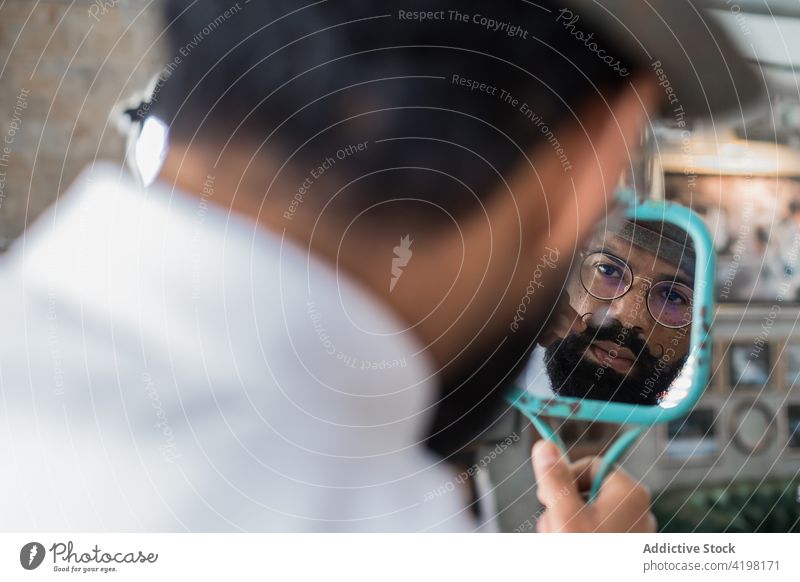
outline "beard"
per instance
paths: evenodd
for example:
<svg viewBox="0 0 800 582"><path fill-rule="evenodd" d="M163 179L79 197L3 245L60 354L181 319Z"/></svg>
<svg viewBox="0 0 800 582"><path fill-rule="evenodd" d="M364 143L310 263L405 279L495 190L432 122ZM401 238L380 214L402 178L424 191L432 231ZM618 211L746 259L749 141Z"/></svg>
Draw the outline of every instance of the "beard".
<svg viewBox="0 0 800 582"><path fill-rule="evenodd" d="M688 358L688 354L670 364L650 353L645 342L629 328L615 323L601 327L588 326L584 332L570 334L564 338L551 344L545 351L546 370L554 393L561 396L634 404L657 405L664 397ZM635 363L628 373L622 374L606 365L588 360L586 354L593 341L610 340L622 348L628 348L636 357Z"/></svg>
<svg viewBox="0 0 800 582"><path fill-rule="evenodd" d="M547 326L547 314L529 310L515 331L498 338L480 354L474 354L458 357L454 366L456 372L442 379L433 421L426 441L427 447L446 459L478 444L485 444L497 437L497 426L509 411L513 414L513 407L504 399L510 387L515 384L528 362L530 354L536 346L537 337ZM537 292L536 298L543 305L555 305L560 289L554 284Z"/></svg>

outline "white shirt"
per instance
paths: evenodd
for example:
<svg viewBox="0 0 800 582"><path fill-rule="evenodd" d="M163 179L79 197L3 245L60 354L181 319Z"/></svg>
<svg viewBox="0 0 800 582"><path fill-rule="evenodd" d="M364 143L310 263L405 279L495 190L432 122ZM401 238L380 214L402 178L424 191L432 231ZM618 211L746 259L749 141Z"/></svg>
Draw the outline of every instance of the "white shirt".
<svg viewBox="0 0 800 582"><path fill-rule="evenodd" d="M458 491L449 488L456 475L422 446L436 397L433 367L410 330L353 280L280 236L212 204L213 191L199 198L157 184L143 190L119 167L103 163L84 173L68 193L32 226L0 262L0 468L0 531L377 531L469 530L475 527ZM387 258L387 285L391 271L391 253Z"/></svg>

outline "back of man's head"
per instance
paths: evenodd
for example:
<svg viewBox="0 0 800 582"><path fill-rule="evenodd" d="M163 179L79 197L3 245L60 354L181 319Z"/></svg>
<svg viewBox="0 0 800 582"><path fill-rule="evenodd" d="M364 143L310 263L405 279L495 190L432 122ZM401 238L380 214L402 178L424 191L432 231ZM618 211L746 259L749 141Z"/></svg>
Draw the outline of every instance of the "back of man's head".
<svg viewBox="0 0 800 582"><path fill-rule="evenodd" d="M218 149L235 142L258 144L302 178L331 159L336 169L314 179L314 194L304 201L305 206L322 205L341 185L350 184L339 196L356 210L405 196L421 200L432 208L430 216L413 205L417 220L445 220L481 208L481 202L540 141L560 149L558 124L588 97L613 92L631 72L614 43L593 30L590 47L575 36L583 24L547 1L535 4L521 0L495 3L474 1L324 1L303 6L284 0L232 3L228 0L165 0L169 61L155 95L153 111L168 123L172 141L193 142ZM395 218L405 210L394 205L385 215Z"/></svg>

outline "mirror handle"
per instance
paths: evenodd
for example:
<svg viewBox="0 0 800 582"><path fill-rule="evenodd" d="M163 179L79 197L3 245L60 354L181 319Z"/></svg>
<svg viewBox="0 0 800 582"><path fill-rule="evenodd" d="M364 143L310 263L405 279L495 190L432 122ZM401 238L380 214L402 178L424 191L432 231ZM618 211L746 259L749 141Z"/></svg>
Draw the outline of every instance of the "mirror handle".
<svg viewBox="0 0 800 582"><path fill-rule="evenodd" d="M625 432L611 445L606 453L602 458L600 467L594 478L587 500L590 505L596 499L603 482L620 458L626 451L645 431L648 427L644 425L637 425ZM541 415L532 412L523 408L522 411L530 421L541 437L553 442L564 456L567 456L567 448L563 441L557 433L546 421ZM509 398L510 403L514 404L516 399Z"/></svg>
<svg viewBox="0 0 800 582"><path fill-rule="evenodd" d="M593 503L599 493L602 484L605 478L628 448L643 434L647 427L640 425L632 428L621 435L617 440L613 442L608 451L602 458L601 465L594 478L590 492L587 501L589 504Z"/></svg>

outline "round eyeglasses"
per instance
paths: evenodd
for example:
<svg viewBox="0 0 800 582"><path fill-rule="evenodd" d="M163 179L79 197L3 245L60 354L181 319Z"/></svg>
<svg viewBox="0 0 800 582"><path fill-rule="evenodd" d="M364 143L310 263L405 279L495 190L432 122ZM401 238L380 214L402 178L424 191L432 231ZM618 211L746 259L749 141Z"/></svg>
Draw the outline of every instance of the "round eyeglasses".
<svg viewBox="0 0 800 582"><path fill-rule="evenodd" d="M607 301L618 299L627 293L631 288L635 277L629 265L620 258L605 252L595 252L585 256L581 266L580 275L581 282L586 291L594 298ZM693 288L676 281L661 281L650 286L647 295L647 304L648 310L655 321L664 327L676 329L689 325L692 320Z"/></svg>

